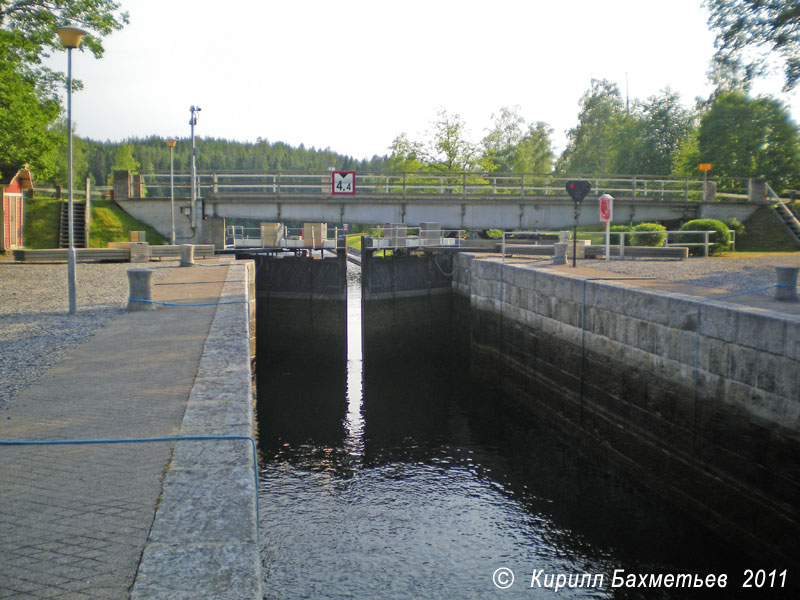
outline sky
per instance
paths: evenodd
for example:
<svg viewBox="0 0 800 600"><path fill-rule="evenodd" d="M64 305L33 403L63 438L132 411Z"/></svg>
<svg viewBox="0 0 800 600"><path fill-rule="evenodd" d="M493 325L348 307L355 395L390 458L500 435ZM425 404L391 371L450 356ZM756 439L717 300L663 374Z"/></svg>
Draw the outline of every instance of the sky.
<svg viewBox="0 0 800 600"><path fill-rule="evenodd" d="M154 135L189 137L190 105L200 106L196 135L244 141L263 139L332 150L361 159L388 153L392 140L401 132L416 140L424 140L439 110L462 116L472 142L484 138L501 106L516 107L527 122L546 121L554 131L552 139L558 152L564 149L567 131L577 124L579 102L593 78L615 81L625 98L645 100L668 86L689 106L712 91L706 78L714 41L701 0L481 0L328 1L306 0L227 0L212 3L193 0L120 0L130 16L130 25L104 39L105 55L97 61L88 51L73 54L73 76L83 81L84 89L73 96L73 117L78 135L99 140L116 140ZM753 92L778 95L782 82L777 78L759 83ZM778 97L789 105L795 120L800 113L800 94ZM65 71L66 56L56 52L47 64Z"/></svg>

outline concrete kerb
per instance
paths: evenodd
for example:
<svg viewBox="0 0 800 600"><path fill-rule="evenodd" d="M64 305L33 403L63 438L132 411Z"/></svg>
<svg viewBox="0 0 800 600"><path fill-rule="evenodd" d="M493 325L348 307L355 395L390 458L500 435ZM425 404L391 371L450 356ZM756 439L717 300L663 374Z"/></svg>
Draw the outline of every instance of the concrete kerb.
<svg viewBox="0 0 800 600"><path fill-rule="evenodd" d="M253 478L253 458L246 441L190 442L177 442L171 464L163 482L162 496L131 593L131 598L196 599L226 599L261 598L261 564L258 537L257 488ZM179 435L253 435L253 404L250 359L250 316L248 303L218 305L203 351ZM246 265L231 263L220 300L249 300L249 273Z"/></svg>

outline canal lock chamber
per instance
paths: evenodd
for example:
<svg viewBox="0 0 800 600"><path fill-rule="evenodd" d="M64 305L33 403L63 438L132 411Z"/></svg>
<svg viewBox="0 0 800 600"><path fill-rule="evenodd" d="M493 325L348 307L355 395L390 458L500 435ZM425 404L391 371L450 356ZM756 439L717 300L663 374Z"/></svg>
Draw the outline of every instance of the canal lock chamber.
<svg viewBox="0 0 800 600"><path fill-rule="evenodd" d="M501 390L514 375L488 356L479 328L486 327L487 315L475 310L467 296L451 291L456 265L453 254L433 252L363 256L361 265L348 264L343 252L327 259L254 255L257 267L257 419L262 471L260 494L265 597L380 597L389 589L399 597L449 597L482 598L499 591L492 582L493 571L506 565L526 581L503 593L529 597L532 572L605 574L602 589L573 590L573 597L612 597L611 578L615 568L630 573L726 573L734 579L758 563L610 463L602 452L594 453L553 425L559 415L530 410L530 404ZM575 402L554 389L527 386L525 395L547 398L537 403ZM688 592L649 590L642 597L697 597Z"/></svg>

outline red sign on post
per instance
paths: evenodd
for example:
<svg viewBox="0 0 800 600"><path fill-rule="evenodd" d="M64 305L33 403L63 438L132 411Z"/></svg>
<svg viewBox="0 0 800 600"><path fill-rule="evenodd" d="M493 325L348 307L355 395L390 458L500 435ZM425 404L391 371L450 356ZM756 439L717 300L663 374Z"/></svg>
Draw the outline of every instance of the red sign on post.
<svg viewBox="0 0 800 600"><path fill-rule="evenodd" d="M332 194L337 195L355 195L355 171L332 171Z"/></svg>
<svg viewBox="0 0 800 600"><path fill-rule="evenodd" d="M599 208L600 218L604 222L609 222L612 220L613 210L613 197L608 194L603 194L600 198Z"/></svg>

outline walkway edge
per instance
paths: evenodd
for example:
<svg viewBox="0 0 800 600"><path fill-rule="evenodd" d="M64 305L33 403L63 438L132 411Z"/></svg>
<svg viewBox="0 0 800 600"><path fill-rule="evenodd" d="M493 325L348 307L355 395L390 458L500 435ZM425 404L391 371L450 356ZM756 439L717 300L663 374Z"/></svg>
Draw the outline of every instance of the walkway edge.
<svg viewBox="0 0 800 600"><path fill-rule="evenodd" d="M161 498L131 593L132 599L232 599L261 598L261 565L258 540L257 485L253 476L253 458L250 444L245 440L178 442L164 480ZM253 402L250 354L250 275L246 263L230 264L220 302L240 302L218 306L205 343L179 435L253 435ZM181 307L161 310L189 310Z"/></svg>

